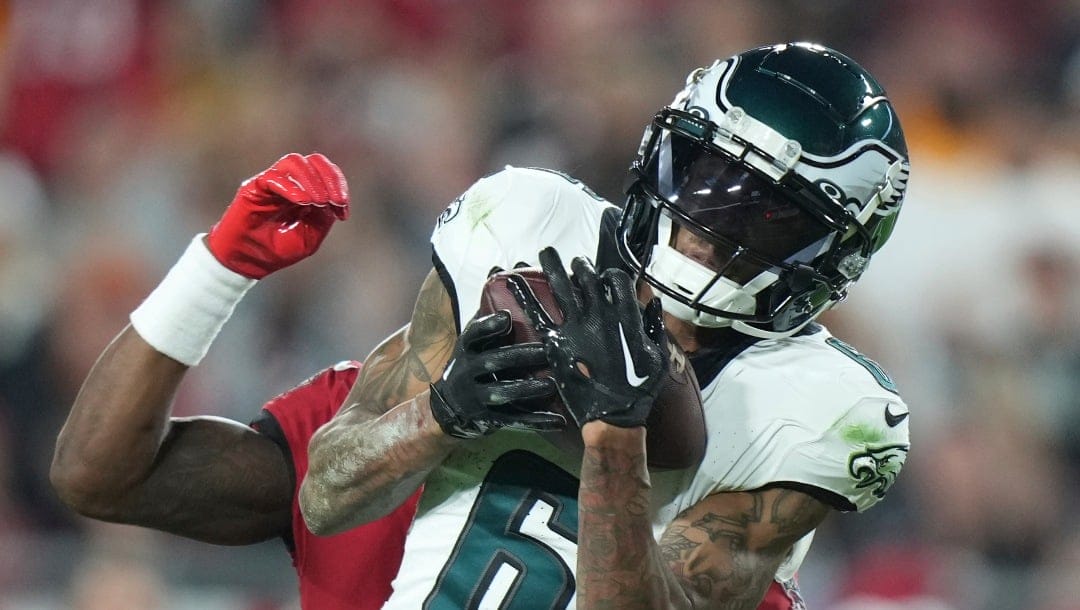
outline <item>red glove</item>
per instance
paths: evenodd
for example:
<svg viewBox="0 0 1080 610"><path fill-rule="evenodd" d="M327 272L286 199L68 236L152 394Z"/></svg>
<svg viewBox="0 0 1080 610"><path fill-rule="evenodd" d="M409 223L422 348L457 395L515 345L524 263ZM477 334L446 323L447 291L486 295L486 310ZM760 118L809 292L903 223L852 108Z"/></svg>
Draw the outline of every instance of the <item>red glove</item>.
<svg viewBox="0 0 1080 610"><path fill-rule="evenodd" d="M213 256L227 268L252 279L260 279L273 272L293 264L313 254L325 239L335 219L345 220L349 213L349 197L346 179L338 167L321 154L302 155L291 153L282 157L266 170L243 182L220 221L212 227L207 238L207 245Z"/></svg>

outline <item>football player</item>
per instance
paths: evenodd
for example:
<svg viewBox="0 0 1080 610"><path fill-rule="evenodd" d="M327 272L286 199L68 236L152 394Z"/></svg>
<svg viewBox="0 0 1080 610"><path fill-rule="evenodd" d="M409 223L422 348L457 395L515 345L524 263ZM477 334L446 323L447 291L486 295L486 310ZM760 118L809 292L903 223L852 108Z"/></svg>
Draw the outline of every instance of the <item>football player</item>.
<svg viewBox="0 0 1080 610"><path fill-rule="evenodd" d="M299 502L307 523L317 535L341 532L384 515L424 485L388 608L803 608L795 578L816 529L832 511L863 511L881 500L901 469L908 450L908 409L882 368L814 322L819 315L840 302L893 230L910 170L902 127L881 85L851 58L822 46L798 42L752 49L690 73L684 89L646 127L621 212L572 178L546 170L510 168L478 181L442 213L432 235L434 268L422 286L410 324L375 349L340 412L314 436ZM648 471L643 426L662 367L651 308L640 318L634 292L643 304L658 295L668 330L692 361L702 391L708 440L704 458L695 468ZM510 317L502 311L473 319L489 271L542 264L559 304L574 311L560 327L544 319L525 290L518 297L536 319L544 344L501 345L497 338L509 331ZM583 436L584 456L561 451L537 433L561 426L561 415L527 407L557 389ZM550 380L515 373L538 366L552 369Z"/></svg>
<svg viewBox="0 0 1080 610"><path fill-rule="evenodd" d="M96 519L149 527L206 542L229 545L248 544L279 537L285 540L298 574L302 608L378 610L388 596L416 501L407 496L384 518L334 537L314 537L303 524L296 501L296 489L307 468L307 445L312 433L335 413L362 370L359 363L348 361L327 369L267 403L250 427L218 417L169 418L172 399L188 368L199 363L240 299L259 279L314 254L335 221L346 219L350 210L347 183L339 168L321 154L289 154L242 184L220 221L206 234L198 234L164 280L131 315L131 323L106 348L86 378L58 438L50 475L59 496L77 512Z"/></svg>

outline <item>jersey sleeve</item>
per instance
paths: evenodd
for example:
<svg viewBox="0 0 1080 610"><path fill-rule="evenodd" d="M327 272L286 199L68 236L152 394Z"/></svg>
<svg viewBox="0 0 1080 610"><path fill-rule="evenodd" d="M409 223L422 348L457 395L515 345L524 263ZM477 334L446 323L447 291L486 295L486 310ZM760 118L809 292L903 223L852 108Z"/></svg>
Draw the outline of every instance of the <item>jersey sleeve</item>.
<svg viewBox="0 0 1080 610"><path fill-rule="evenodd" d="M314 375L295 387L273 398L264 405L259 418L252 422L252 427L270 437L279 436L285 441L289 459L297 469L298 479L307 471L307 444L314 432L335 415L359 374L361 366L359 362L349 360L341 362ZM267 415L271 416L280 432L268 430L265 423Z"/></svg>
<svg viewBox="0 0 1080 610"><path fill-rule="evenodd" d="M287 464L292 468L297 489L308 469L307 445L315 431L335 415L359 374L361 364L355 361L343 361L316 374L295 387L273 398L263 406L258 417L251 422L251 427L275 442L285 455ZM302 549L297 548L297 527L302 527L303 520L299 518L294 489L294 503L293 530L285 536L286 542L294 556Z"/></svg>
<svg viewBox="0 0 1080 610"><path fill-rule="evenodd" d="M538 252L548 246L555 246L568 266L573 256L596 254L603 211L614 206L600 198L579 181L558 172L540 169L509 167L476 182L447 208L439 218L431 238L434 262L458 312L459 328L473 316L478 308L483 284L493 270L538 265Z"/></svg>
<svg viewBox="0 0 1080 610"><path fill-rule="evenodd" d="M792 444L780 461L773 476L778 480L799 483L832 492L844 498L858 511L864 511L880 501L895 481L905 462L909 447L907 422L891 429L886 422L886 413L907 413L907 408L899 398L868 397L862 399L826 430L805 429L799 442Z"/></svg>
<svg viewBox="0 0 1080 610"><path fill-rule="evenodd" d="M316 536L307 529L299 509L298 490L308 470L308 444L313 434L337 413L359 376L361 365L355 361L345 361L320 372L299 385L268 402L251 426L279 444L294 469L296 485L292 503L292 527L286 539L299 577L300 607L333 610L378 610L390 595L392 581L399 568L406 534L412 522L419 490L387 516L333 536Z"/></svg>
<svg viewBox="0 0 1080 610"><path fill-rule="evenodd" d="M786 350L759 349L762 355L751 355L706 390L718 408L708 411L709 443L695 495L699 498L717 491L742 491L783 484L805 491L839 509L863 511L880 501L898 476L909 449L908 407L892 387L886 387L860 363L830 347L820 344L811 348L814 357L799 360L801 367L783 361Z"/></svg>

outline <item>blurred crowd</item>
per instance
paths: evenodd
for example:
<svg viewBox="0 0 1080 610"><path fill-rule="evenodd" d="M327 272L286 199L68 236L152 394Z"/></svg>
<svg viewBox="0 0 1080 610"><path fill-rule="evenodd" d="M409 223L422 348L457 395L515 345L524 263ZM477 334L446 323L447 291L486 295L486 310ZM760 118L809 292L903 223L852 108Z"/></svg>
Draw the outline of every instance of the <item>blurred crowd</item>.
<svg viewBox="0 0 1080 610"><path fill-rule="evenodd" d="M46 477L55 435L87 369L193 237L213 224L241 181L288 152L322 152L341 166L350 183L354 216L335 229L316 257L263 282L243 302L202 365L189 374L175 405L177 415L211 413L248 422L266 400L337 360L362 357L406 319L418 284L431 265L427 237L440 210L477 178L506 164L560 168L616 203L644 125L675 94L690 69L757 44L803 39L822 42L854 57L879 77L900 112L911 151L914 177L896 232L847 303L824 320L832 330L889 369L911 406L913 445L908 464L886 502L866 514L832 517L821 530L800 579L812 609L1080 610L1080 287L1080 4L1074 0L816 0L261 0L0 0L0 609L103 608L291 608L295 584L283 544L226 550L77 518L57 502Z"/></svg>

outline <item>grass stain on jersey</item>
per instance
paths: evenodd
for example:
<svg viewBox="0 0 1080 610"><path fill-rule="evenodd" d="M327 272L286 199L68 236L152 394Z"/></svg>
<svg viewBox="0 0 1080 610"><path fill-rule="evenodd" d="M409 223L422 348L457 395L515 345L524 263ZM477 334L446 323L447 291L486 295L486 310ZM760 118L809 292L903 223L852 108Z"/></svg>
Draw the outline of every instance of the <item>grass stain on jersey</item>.
<svg viewBox="0 0 1080 610"><path fill-rule="evenodd" d="M883 443L886 439L886 435L884 431L876 427L859 423L851 423L842 428L841 433L844 440L851 444L874 445Z"/></svg>
<svg viewBox="0 0 1080 610"><path fill-rule="evenodd" d="M494 202L486 198L478 198L470 202L466 209L466 216L470 227L470 231L475 231L480 225L485 223L486 219L491 215L495 207Z"/></svg>

